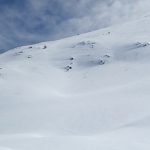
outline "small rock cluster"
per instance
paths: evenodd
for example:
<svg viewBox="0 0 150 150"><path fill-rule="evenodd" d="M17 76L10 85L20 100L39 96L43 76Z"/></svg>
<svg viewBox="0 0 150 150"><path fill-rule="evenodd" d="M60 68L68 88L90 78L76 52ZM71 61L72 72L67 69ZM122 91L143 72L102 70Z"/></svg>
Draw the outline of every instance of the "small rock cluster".
<svg viewBox="0 0 150 150"><path fill-rule="evenodd" d="M78 47L88 46L90 48L94 48L94 47L96 43L97 42L87 41L83 41L78 43L74 46L73 47L73 48Z"/></svg>
<svg viewBox="0 0 150 150"><path fill-rule="evenodd" d="M88 58L89 54L87 57L87 60L84 56L83 60L81 56L81 58L77 58L76 61L79 63L77 63L79 67L90 67L94 66L103 65L108 62L108 59L112 56L110 56L106 54L107 55L102 56L98 58L94 58L94 56L92 59L92 56L89 60ZM73 61L76 59L73 57L68 58L70 59L66 59L69 60L69 65L68 65L64 67L65 71L67 71L67 72L71 70L72 68L73 70Z"/></svg>
<svg viewBox="0 0 150 150"><path fill-rule="evenodd" d="M64 68L67 72L68 71L72 69L73 62L74 58L72 57L70 57L69 60L71 61L69 65Z"/></svg>
<svg viewBox="0 0 150 150"><path fill-rule="evenodd" d="M144 42L145 43L138 42L134 44L138 47L137 48L145 47L150 45L150 43Z"/></svg>

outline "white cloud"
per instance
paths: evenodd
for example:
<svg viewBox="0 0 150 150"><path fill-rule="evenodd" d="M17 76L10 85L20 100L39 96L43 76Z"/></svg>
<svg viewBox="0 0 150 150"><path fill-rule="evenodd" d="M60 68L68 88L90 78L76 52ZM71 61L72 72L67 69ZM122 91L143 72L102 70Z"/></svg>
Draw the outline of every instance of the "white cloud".
<svg viewBox="0 0 150 150"><path fill-rule="evenodd" d="M2 13L0 13L0 19L1 23L0 28L1 37L4 39L0 43L1 47L5 48L15 46L21 44L29 44L33 42L37 42L59 38L63 38L63 37L75 34L89 31L104 27L131 19L136 18L143 15L148 13L150 8L149 0L26 0L27 4L26 9L21 11L16 8L11 8L6 7Z"/></svg>

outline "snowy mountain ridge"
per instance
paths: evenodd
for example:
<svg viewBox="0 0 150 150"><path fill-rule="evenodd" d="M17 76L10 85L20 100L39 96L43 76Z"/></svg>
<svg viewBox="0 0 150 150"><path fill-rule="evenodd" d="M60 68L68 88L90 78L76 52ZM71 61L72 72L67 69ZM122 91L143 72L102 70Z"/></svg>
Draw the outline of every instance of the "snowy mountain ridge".
<svg viewBox="0 0 150 150"><path fill-rule="evenodd" d="M1 117L0 122L0 150L40 150L42 149L47 150L51 149L56 150L74 150L78 149L95 150L101 149L106 150L112 150L116 149L127 150L148 149L150 146L149 142L150 134L150 115L149 102L150 96L149 92L150 86L150 71L149 67L150 63L150 17L144 17L142 19L96 31L60 40L40 43L38 44L20 47L9 51L0 55L0 108Z"/></svg>

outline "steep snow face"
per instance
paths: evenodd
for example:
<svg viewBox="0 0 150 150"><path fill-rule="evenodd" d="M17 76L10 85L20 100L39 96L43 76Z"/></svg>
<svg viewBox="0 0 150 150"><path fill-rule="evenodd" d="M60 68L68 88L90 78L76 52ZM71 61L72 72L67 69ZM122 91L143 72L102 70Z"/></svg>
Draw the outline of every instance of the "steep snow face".
<svg viewBox="0 0 150 150"><path fill-rule="evenodd" d="M150 134L150 118L149 120L150 112L150 96L149 92L150 86L150 66L150 27L149 29L150 19L148 16L143 19L93 32L68 38L61 40L16 48L0 55L0 123L0 150L26 150L24 149L33 150L50 149L57 150L84 149L95 150L99 149L108 150L116 149L129 150L146 149L150 146L149 142Z"/></svg>

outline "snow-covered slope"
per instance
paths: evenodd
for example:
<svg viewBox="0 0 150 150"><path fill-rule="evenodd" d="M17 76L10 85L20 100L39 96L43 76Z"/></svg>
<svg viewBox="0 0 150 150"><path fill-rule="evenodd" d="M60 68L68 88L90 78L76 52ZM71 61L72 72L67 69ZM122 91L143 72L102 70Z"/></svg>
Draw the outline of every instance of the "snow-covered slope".
<svg viewBox="0 0 150 150"><path fill-rule="evenodd" d="M0 55L0 146L0 150L84 150L148 150L150 147L149 139L150 139L150 50L150 17L146 17L139 20L89 33L68 38L56 41L46 42L34 45L17 48Z"/></svg>

